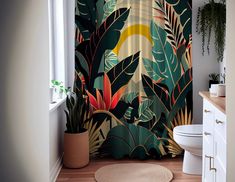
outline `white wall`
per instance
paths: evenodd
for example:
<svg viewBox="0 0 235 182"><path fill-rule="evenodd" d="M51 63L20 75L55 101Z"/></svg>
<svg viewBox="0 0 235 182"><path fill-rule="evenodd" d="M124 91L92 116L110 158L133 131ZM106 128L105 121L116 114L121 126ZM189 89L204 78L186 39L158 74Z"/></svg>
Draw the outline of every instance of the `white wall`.
<svg viewBox="0 0 235 182"><path fill-rule="evenodd" d="M1 26L0 35L0 100L1 105L0 114L0 177L1 181L19 182L45 182L49 181L49 121L48 104L49 96L48 92L49 74L49 55L48 20L48 5L47 0L34 1L30 0L21 1L15 0L8 1L1 1L0 12L0 22Z"/></svg>
<svg viewBox="0 0 235 182"><path fill-rule="evenodd" d="M215 54L213 46L212 47L211 45L211 51L210 55L205 54L205 56L202 56L201 45L202 45L201 36L196 31L196 24L198 7L203 6L206 1L207 3L207 0L192 0L192 23L193 45L192 57L193 67L193 115L194 119L193 122L196 123L202 123L202 98L198 95L199 91L204 91L208 90L208 83L209 77L207 76L211 73L215 72L219 73L220 71L220 66L217 60L216 54ZM212 39L212 46L213 45L213 41Z"/></svg>
<svg viewBox="0 0 235 182"><path fill-rule="evenodd" d="M63 150L63 143L64 135L66 120L64 111L65 107L65 104L62 104L62 105L51 112L50 113L49 129L50 133L49 139L50 153L50 162L49 160L50 168L50 178L52 182L55 178L56 178L61 167L62 162Z"/></svg>
<svg viewBox="0 0 235 182"><path fill-rule="evenodd" d="M234 74L235 62L235 50L234 52L235 46L235 36L234 31L235 23L234 19L235 15L235 1L233 0L227 0L227 21L226 42L226 51L227 57L226 66L227 76L226 83L227 81L226 96L226 103L227 125L227 182L233 182L235 178L235 172L234 174L235 164L235 146L234 142L235 134L235 114L234 110L235 106L235 93L234 95L235 87L235 78Z"/></svg>

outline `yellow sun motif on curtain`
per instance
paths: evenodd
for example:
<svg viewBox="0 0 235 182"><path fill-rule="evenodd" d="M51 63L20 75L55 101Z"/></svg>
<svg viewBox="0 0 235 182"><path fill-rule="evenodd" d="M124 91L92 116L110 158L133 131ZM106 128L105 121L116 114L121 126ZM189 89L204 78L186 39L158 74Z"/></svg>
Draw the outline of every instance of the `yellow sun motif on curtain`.
<svg viewBox="0 0 235 182"><path fill-rule="evenodd" d="M149 26L142 24L137 24L129 26L122 32L122 33L117 45L116 46L113 50L113 51L117 56L119 52L121 48L121 47L123 44L130 36L135 35L141 35L145 37L151 44L153 44L152 41L150 33L150 29Z"/></svg>

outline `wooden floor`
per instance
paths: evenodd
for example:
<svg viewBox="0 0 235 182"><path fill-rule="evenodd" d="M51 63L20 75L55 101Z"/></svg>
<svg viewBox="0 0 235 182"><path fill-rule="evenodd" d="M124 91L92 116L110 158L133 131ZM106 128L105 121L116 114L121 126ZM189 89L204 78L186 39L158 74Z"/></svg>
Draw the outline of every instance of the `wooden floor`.
<svg viewBox="0 0 235 182"><path fill-rule="evenodd" d="M91 160L88 166L85 167L81 169L67 169L63 167L57 179L57 182L95 182L94 175L95 171L101 167L105 166L106 165L118 163L125 163L136 162L147 163L158 164L166 167L172 171L174 175L174 177L173 182L200 182L201 180L201 176L185 175L187 174L182 173L182 161L181 157L176 159L172 159L152 160L144 160L146 161L132 160L126 159L122 160L106 159L101 159Z"/></svg>

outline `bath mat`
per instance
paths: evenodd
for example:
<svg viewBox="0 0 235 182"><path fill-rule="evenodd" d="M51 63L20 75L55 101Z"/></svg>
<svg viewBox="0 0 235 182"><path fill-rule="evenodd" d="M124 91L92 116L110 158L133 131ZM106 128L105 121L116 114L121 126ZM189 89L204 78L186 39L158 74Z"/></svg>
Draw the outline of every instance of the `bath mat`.
<svg viewBox="0 0 235 182"><path fill-rule="evenodd" d="M142 163L127 163L125 164L118 164L108 165L101 168L97 170L95 174L95 178L97 182L170 182L173 178L173 173L168 169L162 166L154 164Z"/></svg>

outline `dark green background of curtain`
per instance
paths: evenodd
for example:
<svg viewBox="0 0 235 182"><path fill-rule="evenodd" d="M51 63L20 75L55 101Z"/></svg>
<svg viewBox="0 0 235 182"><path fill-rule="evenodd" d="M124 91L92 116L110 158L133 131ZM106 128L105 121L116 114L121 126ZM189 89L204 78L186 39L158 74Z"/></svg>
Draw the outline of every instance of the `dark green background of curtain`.
<svg viewBox="0 0 235 182"><path fill-rule="evenodd" d="M83 85L85 92L89 97L93 113L93 120L86 125L90 133L90 151L91 155L102 154L109 154L116 158L120 158L127 156L143 159L149 157L154 157L159 158L168 154L175 156L183 152L174 141L172 135L173 127L180 124L191 124L192 118L192 64L191 57L192 35L191 27L192 5L191 0L161 0L151 1L129 0L125 1L121 0L76 0L76 15L75 19L76 27L75 68L76 72L75 79L75 85ZM148 16L144 14L148 12Z"/></svg>

